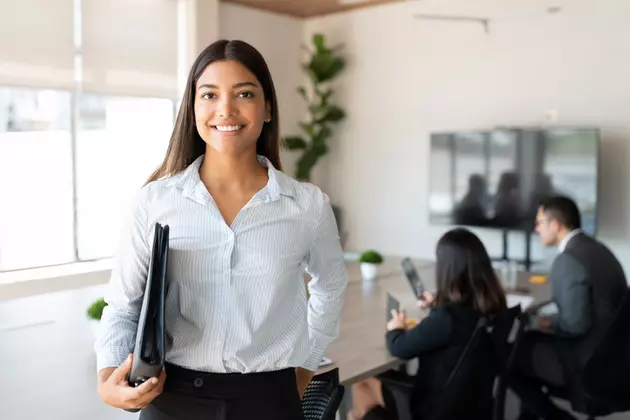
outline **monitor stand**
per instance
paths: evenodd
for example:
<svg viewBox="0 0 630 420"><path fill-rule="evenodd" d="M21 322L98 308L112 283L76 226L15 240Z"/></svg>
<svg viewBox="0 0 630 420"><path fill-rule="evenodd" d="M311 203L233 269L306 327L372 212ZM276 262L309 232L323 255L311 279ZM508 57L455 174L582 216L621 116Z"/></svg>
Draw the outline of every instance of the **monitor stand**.
<svg viewBox="0 0 630 420"><path fill-rule="evenodd" d="M531 254L531 231L524 229L522 231L525 237L524 246L524 259L517 261L523 265L526 271L530 271L532 265ZM509 234L510 230L506 229L502 229L502 241L503 249L502 254L501 261L509 261Z"/></svg>

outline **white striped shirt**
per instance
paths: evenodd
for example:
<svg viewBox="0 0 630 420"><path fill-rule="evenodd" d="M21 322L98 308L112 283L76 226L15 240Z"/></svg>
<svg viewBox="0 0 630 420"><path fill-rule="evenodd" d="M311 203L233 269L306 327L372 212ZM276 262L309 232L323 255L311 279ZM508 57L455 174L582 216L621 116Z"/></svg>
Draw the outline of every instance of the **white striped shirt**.
<svg viewBox="0 0 630 420"><path fill-rule="evenodd" d="M120 365L135 346L136 329L143 297L155 223L168 224L170 239L167 279L169 286L166 302L167 361L187 368L210 372L260 372L300 366L312 370L316 369L327 347L338 336L340 315L347 286L347 276L336 223L328 198L320 189L310 184L297 182L278 170L265 158L259 156L259 161L268 168L269 182L241 209L230 228L225 222L211 196L200 179L199 169L203 161L203 155L180 174L148 184L140 191L129 228L124 232L122 244L106 295L107 306L104 311L95 347L98 369ZM311 298L307 298L304 276L305 271L313 277L308 286Z"/></svg>

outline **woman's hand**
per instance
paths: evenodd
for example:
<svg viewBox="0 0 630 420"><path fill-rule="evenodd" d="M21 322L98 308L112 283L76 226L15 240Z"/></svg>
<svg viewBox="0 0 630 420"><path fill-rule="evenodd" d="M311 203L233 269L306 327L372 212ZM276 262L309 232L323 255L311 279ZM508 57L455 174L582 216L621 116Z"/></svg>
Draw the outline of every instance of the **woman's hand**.
<svg viewBox="0 0 630 420"><path fill-rule="evenodd" d="M399 312L394 309L391 311L393 318L387 323L387 331L391 331L399 329L406 330L407 326L406 314L403 312Z"/></svg>
<svg viewBox="0 0 630 420"><path fill-rule="evenodd" d="M298 367L296 370L296 377L299 397L302 399L307 388L310 383L311 382L315 372L302 368Z"/></svg>
<svg viewBox="0 0 630 420"><path fill-rule="evenodd" d="M134 388L128 384L127 378L131 369L133 356L130 354L124 363L120 366L116 368L107 368L103 369L99 372L98 385L98 394L105 403L113 407L123 409L140 409L145 407L162 392L166 376L164 369L158 378L155 377L148 380L139 386Z"/></svg>
<svg viewBox="0 0 630 420"><path fill-rule="evenodd" d="M435 300L435 295L431 292L425 291L417 302L419 307L424 310L428 308L432 305Z"/></svg>

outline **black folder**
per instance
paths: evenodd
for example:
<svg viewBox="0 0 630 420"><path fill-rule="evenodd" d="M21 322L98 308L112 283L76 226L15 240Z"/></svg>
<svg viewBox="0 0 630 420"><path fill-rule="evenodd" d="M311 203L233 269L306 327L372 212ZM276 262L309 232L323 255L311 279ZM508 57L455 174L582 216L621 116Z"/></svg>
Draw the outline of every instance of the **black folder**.
<svg viewBox="0 0 630 420"><path fill-rule="evenodd" d="M159 377L165 362L165 299L167 284L166 280L169 243L169 226L156 223L152 250L148 270L144 296L138 323L133 361L128 380L130 386L136 387L152 377Z"/></svg>

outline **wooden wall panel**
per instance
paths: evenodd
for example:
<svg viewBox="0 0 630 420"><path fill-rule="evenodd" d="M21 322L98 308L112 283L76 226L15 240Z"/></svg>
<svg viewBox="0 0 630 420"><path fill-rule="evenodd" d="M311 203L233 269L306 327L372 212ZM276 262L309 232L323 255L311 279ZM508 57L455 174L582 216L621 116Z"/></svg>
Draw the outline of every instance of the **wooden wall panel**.
<svg viewBox="0 0 630 420"><path fill-rule="evenodd" d="M288 15L301 18L306 18L318 16L344 11L384 4L405 1L403 0L368 0L360 2L347 4L340 3L336 0L221 0L227 3L239 4L259 9Z"/></svg>

